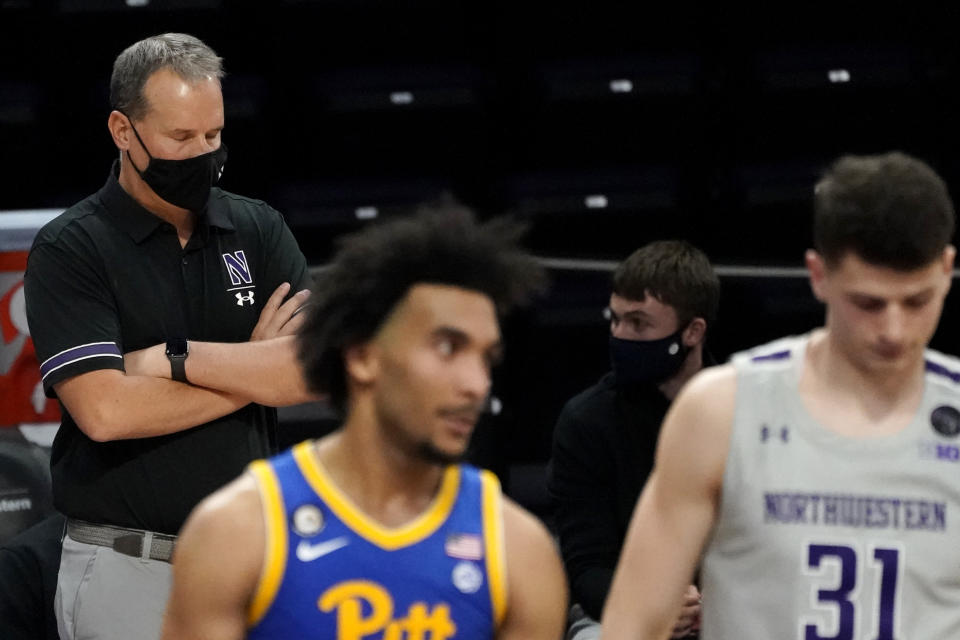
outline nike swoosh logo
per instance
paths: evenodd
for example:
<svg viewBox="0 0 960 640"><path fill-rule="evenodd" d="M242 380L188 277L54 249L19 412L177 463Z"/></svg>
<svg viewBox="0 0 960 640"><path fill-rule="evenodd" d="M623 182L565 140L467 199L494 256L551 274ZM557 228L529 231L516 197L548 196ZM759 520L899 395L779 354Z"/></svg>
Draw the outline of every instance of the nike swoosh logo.
<svg viewBox="0 0 960 640"><path fill-rule="evenodd" d="M349 544L349 539L345 536L336 538L312 545L305 540L300 542L296 549L296 555L299 560L303 562L310 562L346 546Z"/></svg>

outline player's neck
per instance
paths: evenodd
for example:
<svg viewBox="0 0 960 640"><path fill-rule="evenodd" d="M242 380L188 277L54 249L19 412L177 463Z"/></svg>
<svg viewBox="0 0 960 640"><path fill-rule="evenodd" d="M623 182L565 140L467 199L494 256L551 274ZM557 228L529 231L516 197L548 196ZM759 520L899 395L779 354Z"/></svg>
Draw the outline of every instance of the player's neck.
<svg viewBox="0 0 960 640"><path fill-rule="evenodd" d="M416 459L402 453L379 437L371 436L370 431L358 427L348 421L341 430L317 443L315 455L336 487L368 516L386 527L392 528L402 526L422 515L430 506L438 492L445 467Z"/></svg>
<svg viewBox="0 0 960 640"><path fill-rule="evenodd" d="M828 330L815 335L811 342L814 352L815 362L821 364L818 374L825 382L856 394L865 394L892 405L914 396L923 386L924 361L922 357L904 363L897 368L883 369L874 369L857 362Z"/></svg>
<svg viewBox="0 0 960 640"><path fill-rule="evenodd" d="M813 335L808 346L800 383L800 395L819 421L849 435L884 434L894 433L908 424L921 401L924 387L923 362L908 363L903 367L888 371L870 370L857 364L843 349L832 341L828 331L819 331Z"/></svg>

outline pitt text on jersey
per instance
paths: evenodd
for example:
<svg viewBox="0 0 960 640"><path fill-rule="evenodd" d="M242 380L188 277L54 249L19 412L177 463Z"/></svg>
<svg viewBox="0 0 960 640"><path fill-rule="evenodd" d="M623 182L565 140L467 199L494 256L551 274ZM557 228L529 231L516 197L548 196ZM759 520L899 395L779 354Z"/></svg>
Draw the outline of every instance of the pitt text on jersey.
<svg viewBox="0 0 960 640"><path fill-rule="evenodd" d="M318 600L318 608L325 613L336 612L337 640L359 640L381 632L383 640L446 640L453 637L456 632L456 626L450 616L450 606L445 603L438 603L431 607L428 603L420 601L412 603L404 617L394 618L394 602L388 590L375 582L363 580L350 580L338 584L326 590Z"/></svg>

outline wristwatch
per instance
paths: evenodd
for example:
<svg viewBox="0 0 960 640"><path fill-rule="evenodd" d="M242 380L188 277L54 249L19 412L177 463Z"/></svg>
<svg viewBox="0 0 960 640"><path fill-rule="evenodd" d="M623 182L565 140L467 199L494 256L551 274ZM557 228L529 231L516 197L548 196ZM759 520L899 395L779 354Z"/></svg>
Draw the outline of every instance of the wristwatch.
<svg viewBox="0 0 960 640"><path fill-rule="evenodd" d="M185 361L189 352L187 339L168 339L166 343L166 356L170 362L171 366L171 378L176 381L186 383L188 382L185 371Z"/></svg>

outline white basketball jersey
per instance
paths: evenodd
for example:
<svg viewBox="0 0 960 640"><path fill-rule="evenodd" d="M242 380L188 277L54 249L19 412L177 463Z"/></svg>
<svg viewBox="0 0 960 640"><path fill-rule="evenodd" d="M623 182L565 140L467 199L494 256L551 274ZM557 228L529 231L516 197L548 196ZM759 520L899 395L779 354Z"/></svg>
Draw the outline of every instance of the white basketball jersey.
<svg viewBox="0 0 960 640"><path fill-rule="evenodd" d="M827 429L808 415L797 389L809 335L784 339L733 357L737 377L736 410L723 483L720 514L702 561L703 639L708 640L960 640L960 360L927 350L924 398L910 425L894 436L850 439Z"/></svg>

